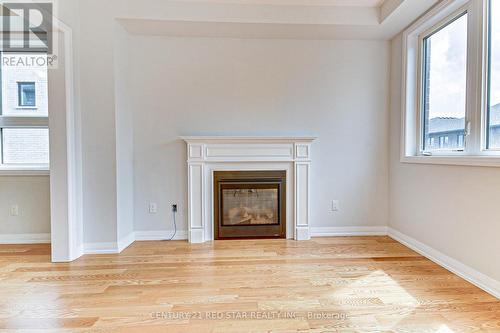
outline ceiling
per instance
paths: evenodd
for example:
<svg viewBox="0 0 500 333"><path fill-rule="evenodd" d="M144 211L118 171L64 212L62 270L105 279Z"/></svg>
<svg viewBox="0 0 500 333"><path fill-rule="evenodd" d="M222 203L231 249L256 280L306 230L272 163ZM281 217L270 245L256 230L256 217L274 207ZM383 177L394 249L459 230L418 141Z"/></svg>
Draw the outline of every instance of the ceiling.
<svg viewBox="0 0 500 333"><path fill-rule="evenodd" d="M182 0L168 1L152 0L158 4L152 12L147 6L136 6L133 11L124 12L116 18L130 34L139 35L186 37L266 38L273 39L362 39L389 40L405 28L440 0L272 0Z"/></svg>
<svg viewBox="0 0 500 333"><path fill-rule="evenodd" d="M268 5L285 6L289 5L300 6L326 6L349 7L380 7L385 0L178 0L176 1L189 2L218 3L228 3L239 4L252 5L261 4Z"/></svg>

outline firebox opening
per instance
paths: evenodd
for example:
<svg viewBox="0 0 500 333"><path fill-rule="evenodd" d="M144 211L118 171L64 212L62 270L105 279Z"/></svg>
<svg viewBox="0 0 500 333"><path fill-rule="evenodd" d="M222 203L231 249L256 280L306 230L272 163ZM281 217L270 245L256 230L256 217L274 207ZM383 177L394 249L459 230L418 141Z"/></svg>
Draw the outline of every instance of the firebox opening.
<svg viewBox="0 0 500 333"><path fill-rule="evenodd" d="M214 176L214 199L215 239L252 238L286 238L286 171L215 171Z"/></svg>

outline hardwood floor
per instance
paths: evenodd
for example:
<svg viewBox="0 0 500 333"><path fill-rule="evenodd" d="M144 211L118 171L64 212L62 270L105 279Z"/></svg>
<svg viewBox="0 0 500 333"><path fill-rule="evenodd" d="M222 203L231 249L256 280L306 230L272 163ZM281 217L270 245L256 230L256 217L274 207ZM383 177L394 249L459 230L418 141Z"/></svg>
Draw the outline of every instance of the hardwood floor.
<svg viewBox="0 0 500 333"><path fill-rule="evenodd" d="M318 238L303 242L276 240L222 241L192 246L185 242L137 242L119 255L87 255L70 264L50 264L49 245L0 245L0 332L7 332L298 332L435 332L439 333L462 332L500 332L500 301L400 244L387 237Z"/></svg>

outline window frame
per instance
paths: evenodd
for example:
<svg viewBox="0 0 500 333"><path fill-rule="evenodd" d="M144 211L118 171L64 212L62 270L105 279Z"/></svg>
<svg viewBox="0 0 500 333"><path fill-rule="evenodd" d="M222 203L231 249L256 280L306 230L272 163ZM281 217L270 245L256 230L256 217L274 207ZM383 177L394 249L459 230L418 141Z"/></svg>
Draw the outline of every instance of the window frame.
<svg viewBox="0 0 500 333"><path fill-rule="evenodd" d="M48 129L50 136L49 120L49 116L29 116L7 115L3 115L3 93L2 74L0 68L0 176L11 176L24 175L28 176L49 175L50 171L50 162L45 164L31 164L27 163L21 164L4 164L3 147L3 129L10 128L41 128ZM36 102L35 100L35 106L24 106L16 106L21 109L37 109ZM2 52L0 54L0 60L3 53L14 53L18 54L23 52ZM36 89L35 91L35 99L36 97ZM18 91L18 99L19 95L20 91Z"/></svg>
<svg viewBox="0 0 500 333"><path fill-rule="evenodd" d="M489 148L490 130L489 122L490 118L490 105L491 83L491 34L491 10L492 0L485 0L486 2L483 9L484 21L483 33L484 37L484 55L483 59L484 63L484 80L483 84L485 89L484 96L484 115L482 121L483 131L482 135L483 149L487 152L491 152L500 154L500 147L494 148Z"/></svg>
<svg viewBox="0 0 500 333"><path fill-rule="evenodd" d="M440 144L438 149L430 151L425 149L425 130L424 126L426 114L425 109L425 101L424 103L426 87L425 79L426 63L425 64L426 50L425 43L427 39L452 24L465 15L467 15L467 23L469 27L469 6L465 5L438 22L418 35L418 67L418 78L417 103L418 121L417 125L418 145L417 149L420 155L432 154L457 156L462 155L466 149L466 141L463 149L443 149ZM467 132L468 115L467 104L466 100L465 111L465 132ZM466 77L468 77L468 72L466 68ZM467 60L469 55L467 51ZM465 88L467 92L467 86Z"/></svg>
<svg viewBox="0 0 500 333"><path fill-rule="evenodd" d="M489 0L444 0L434 7L403 32L402 39L402 94L401 141L400 162L408 163L483 166L500 166L500 150L486 150L485 132L487 128L487 81L488 69L486 65L488 60L488 14ZM422 150L423 144L422 114L421 110L422 82L422 37L437 27L444 27L465 12L468 14L467 49L466 125L464 138L465 146L463 150L432 151L430 154Z"/></svg>

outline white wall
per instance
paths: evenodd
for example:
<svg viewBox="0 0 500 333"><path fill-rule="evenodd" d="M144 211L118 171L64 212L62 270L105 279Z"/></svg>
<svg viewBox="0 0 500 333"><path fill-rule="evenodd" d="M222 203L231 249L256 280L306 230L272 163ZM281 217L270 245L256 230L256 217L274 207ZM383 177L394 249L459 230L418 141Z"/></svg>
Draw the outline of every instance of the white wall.
<svg viewBox="0 0 500 333"><path fill-rule="evenodd" d="M26 177L8 176L0 176L0 240L4 234L45 234L50 233L50 207L49 176L30 176ZM18 205L19 209L19 216L10 216L10 209L12 205Z"/></svg>
<svg viewBox="0 0 500 333"><path fill-rule="evenodd" d="M186 216L187 188L185 144L179 140L179 135L278 135L313 134L320 137L313 147L311 226L316 227L349 226L386 226L388 219L388 43L379 41L316 41L146 37L134 36L121 52L129 55L130 93L134 115L134 163L135 230L171 230L170 204L179 203L181 228L186 229ZM337 213L329 212L332 198L340 200L341 210ZM157 215L147 213L148 202L156 202L160 207Z"/></svg>
<svg viewBox="0 0 500 333"><path fill-rule="evenodd" d="M115 99L114 26L115 22L110 12L120 6L113 1L86 0L84 5L79 6L79 17L80 23L78 41L79 72L82 148L83 210L84 242L88 243L111 242L117 242L117 167L116 148Z"/></svg>
<svg viewBox="0 0 500 333"><path fill-rule="evenodd" d="M128 33L119 25L115 25L115 50L114 54L115 58L115 75L116 79L115 83L116 105L115 115L116 127L116 164L117 168L116 173L117 197L117 239L122 240L131 234L134 230L134 190L133 139L133 117L132 108L130 104L130 96L128 80L129 65L128 62L128 53L119 51L129 43Z"/></svg>
<svg viewBox="0 0 500 333"><path fill-rule="evenodd" d="M498 200L500 196L500 168L403 164L399 162L400 153L401 89L401 35L392 40L391 81L390 154L390 226L403 233L495 279L500 281L500 266L492 264L492 255L500 253L500 243L497 238L500 233L500 218L498 212Z"/></svg>

